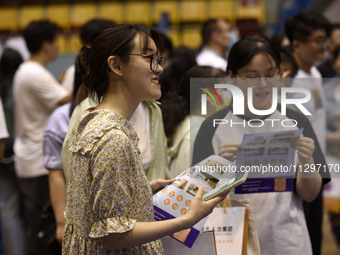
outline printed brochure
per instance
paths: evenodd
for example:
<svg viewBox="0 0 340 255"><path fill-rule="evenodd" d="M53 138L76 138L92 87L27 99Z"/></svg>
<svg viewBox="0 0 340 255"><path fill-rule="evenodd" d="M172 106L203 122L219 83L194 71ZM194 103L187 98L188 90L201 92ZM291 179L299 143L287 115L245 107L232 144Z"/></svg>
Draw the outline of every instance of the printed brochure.
<svg viewBox="0 0 340 255"><path fill-rule="evenodd" d="M204 185L205 193L203 199L206 200L211 199L226 192L245 181L248 172L240 172L236 165L225 159L216 155L212 155L194 166L186 170L176 177L176 181L160 191L153 196L153 201L156 220L166 220L185 215L188 211L192 200L196 194L200 186ZM173 234L170 236L189 247L191 247L198 236L207 218L207 216L191 228Z"/></svg>
<svg viewBox="0 0 340 255"><path fill-rule="evenodd" d="M235 189L235 194L246 193L294 191L295 165L295 155L296 151L290 144L291 139L297 138L302 135L303 129L293 130L276 132L252 134L245 134L240 146L242 150L237 153L236 165L243 171L247 171L249 173L247 181Z"/></svg>

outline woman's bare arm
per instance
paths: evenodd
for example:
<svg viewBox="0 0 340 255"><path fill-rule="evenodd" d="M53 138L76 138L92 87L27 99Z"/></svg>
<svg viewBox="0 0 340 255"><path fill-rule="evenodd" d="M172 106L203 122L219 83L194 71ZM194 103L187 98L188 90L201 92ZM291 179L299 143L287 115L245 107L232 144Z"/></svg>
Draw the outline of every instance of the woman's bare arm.
<svg viewBox="0 0 340 255"><path fill-rule="evenodd" d="M189 211L186 215L169 220L153 222L137 222L132 230L124 233L113 233L99 239L104 248L109 249L120 249L139 245L150 242L179 231L190 228L200 220L212 212L213 208L225 198L227 194L207 201L203 201L204 188L201 186L191 204Z"/></svg>

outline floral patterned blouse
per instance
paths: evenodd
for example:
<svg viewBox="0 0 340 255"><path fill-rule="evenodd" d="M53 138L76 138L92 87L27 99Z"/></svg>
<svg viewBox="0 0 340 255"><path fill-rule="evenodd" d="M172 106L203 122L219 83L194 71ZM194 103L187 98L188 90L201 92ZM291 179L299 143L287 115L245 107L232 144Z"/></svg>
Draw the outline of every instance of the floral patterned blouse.
<svg viewBox="0 0 340 255"><path fill-rule="evenodd" d="M138 141L137 135L127 120L119 115L109 110L88 110L79 123L77 134L70 146L71 156L66 193L66 206L65 213L66 223L63 241L63 254L164 254L160 240L128 248L113 250L105 250L98 239L111 233L122 233L132 230L136 222L150 222L154 220L152 197L152 192L142 166L137 145Z"/></svg>

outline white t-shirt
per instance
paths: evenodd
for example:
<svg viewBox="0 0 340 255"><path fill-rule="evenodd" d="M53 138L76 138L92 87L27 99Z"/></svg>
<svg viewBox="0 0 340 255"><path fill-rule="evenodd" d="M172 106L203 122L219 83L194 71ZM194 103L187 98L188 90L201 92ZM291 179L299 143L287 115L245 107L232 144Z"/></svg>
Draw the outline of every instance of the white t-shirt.
<svg viewBox="0 0 340 255"><path fill-rule="evenodd" d="M64 76L62 82L62 86L71 94L73 91L74 82L75 74L75 65L73 65L71 66L65 70Z"/></svg>
<svg viewBox="0 0 340 255"><path fill-rule="evenodd" d="M316 134L323 153L327 152L326 151L326 136L327 132L326 111L326 101L324 91L322 85L322 77L320 73L317 68L313 66L310 73L307 73L302 70L298 70L297 74L294 78L294 80L291 86L296 87L308 89L311 93L311 99L308 103L303 104L306 108L312 115L311 116L307 116L312 125L313 129L314 129ZM299 98L299 94L294 97Z"/></svg>
<svg viewBox="0 0 340 255"><path fill-rule="evenodd" d="M139 138L138 147L141 152L140 157L142 161L144 169L148 168L151 161L150 135L150 125L149 114L148 109L146 105L142 103L141 102L133 114L129 121L132 126L136 132Z"/></svg>
<svg viewBox="0 0 340 255"><path fill-rule="evenodd" d="M9 136L6 124L4 112L3 107L3 105L0 97L0 139L4 139L8 137Z"/></svg>
<svg viewBox="0 0 340 255"><path fill-rule="evenodd" d="M201 125L205 118L195 115L188 115L177 127L172 137L172 145L169 149L169 154L171 158L170 165L170 170L172 177L175 177L191 166L193 150L194 142L197 134Z"/></svg>
<svg viewBox="0 0 340 255"><path fill-rule="evenodd" d="M47 120L52 112L56 107L59 101L68 95L68 92L61 86L47 69L38 62L28 61L21 64L15 75L13 89L14 93L15 111L15 129L16 137L14 145L14 149L16 156L15 166L18 177L23 178L31 178L49 174L45 168L43 162L43 136Z"/></svg>
<svg viewBox="0 0 340 255"><path fill-rule="evenodd" d="M197 55L196 60L197 64L200 66L210 66L216 68L218 68L225 72L227 67L227 60L222 57L215 51L207 47L204 47L201 52Z"/></svg>

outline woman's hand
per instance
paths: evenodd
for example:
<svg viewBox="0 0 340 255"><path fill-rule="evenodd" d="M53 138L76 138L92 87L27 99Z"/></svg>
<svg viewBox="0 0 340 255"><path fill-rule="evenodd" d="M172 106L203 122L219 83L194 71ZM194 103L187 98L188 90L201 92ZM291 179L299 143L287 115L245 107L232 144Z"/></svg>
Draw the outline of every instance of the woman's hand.
<svg viewBox="0 0 340 255"><path fill-rule="evenodd" d="M301 136L300 138L292 139L291 144L297 151L299 162L300 167L297 175L296 184L296 191L299 196L304 200L308 202L312 202L318 195L321 189L322 183L322 179L320 175L317 171L310 171L311 169L315 169L313 155L315 147L313 139L307 137Z"/></svg>
<svg viewBox="0 0 340 255"><path fill-rule="evenodd" d="M167 185L168 185L174 182L175 180L176 179L166 180L159 179L149 182L149 184L151 188L153 194L155 194L162 189Z"/></svg>
<svg viewBox="0 0 340 255"><path fill-rule="evenodd" d="M64 233L65 223L65 222L58 224L57 222L56 231L56 238L60 245L62 245L62 241Z"/></svg>
<svg viewBox="0 0 340 255"><path fill-rule="evenodd" d="M189 217L190 219L191 224L190 228L192 226L205 217L211 213L216 205L223 201L225 198L229 193L228 191L224 194L215 198L211 199L207 201L203 201L204 190L204 186L200 186L194 198L191 203L189 210L189 211L185 216Z"/></svg>
<svg viewBox="0 0 340 255"><path fill-rule="evenodd" d="M236 160L236 153L241 150L240 144L223 144L219 146L219 151L218 155L225 158L230 161L233 162Z"/></svg>
<svg viewBox="0 0 340 255"><path fill-rule="evenodd" d="M299 162L301 165L306 164L310 164L313 159L313 155L315 147L313 139L312 139L308 137L301 136L301 137L294 139L292 139L291 143L292 147L296 149L297 151Z"/></svg>

